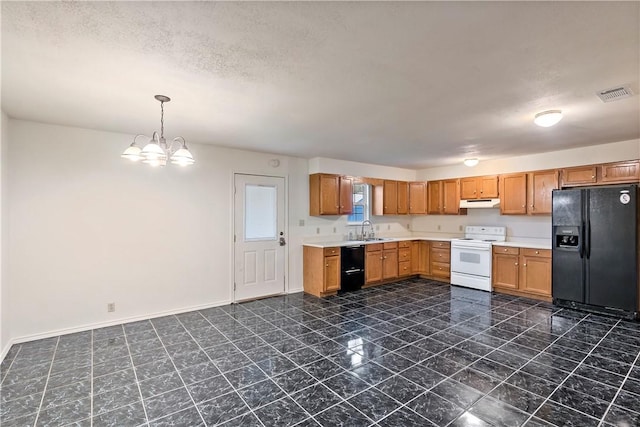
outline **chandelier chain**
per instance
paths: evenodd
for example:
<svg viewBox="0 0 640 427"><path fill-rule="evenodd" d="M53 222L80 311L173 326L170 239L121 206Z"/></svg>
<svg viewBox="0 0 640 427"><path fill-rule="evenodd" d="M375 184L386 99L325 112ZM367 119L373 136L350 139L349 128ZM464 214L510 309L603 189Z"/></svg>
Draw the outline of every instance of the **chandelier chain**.
<svg viewBox="0 0 640 427"><path fill-rule="evenodd" d="M161 140L164 140L164 118L163 120L164 115L164 111L163 106L164 102L161 102Z"/></svg>

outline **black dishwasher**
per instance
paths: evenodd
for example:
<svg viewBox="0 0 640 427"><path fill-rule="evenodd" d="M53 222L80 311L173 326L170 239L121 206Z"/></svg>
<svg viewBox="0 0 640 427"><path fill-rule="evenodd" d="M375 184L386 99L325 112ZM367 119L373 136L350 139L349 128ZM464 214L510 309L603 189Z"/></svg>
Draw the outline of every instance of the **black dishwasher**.
<svg viewBox="0 0 640 427"><path fill-rule="evenodd" d="M364 285L364 279L365 273L364 269L365 259L365 250L364 245L355 245L353 246L343 246L341 249L341 291L346 292L358 290Z"/></svg>

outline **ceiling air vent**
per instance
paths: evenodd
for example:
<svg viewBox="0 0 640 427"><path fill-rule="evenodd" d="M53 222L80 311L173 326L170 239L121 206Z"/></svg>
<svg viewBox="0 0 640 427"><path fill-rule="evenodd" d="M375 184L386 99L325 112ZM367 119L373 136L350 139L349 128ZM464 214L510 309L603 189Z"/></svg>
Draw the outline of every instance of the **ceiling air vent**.
<svg viewBox="0 0 640 427"><path fill-rule="evenodd" d="M610 102L615 101L633 96L633 93L629 87L619 86L621 87L617 87L597 92L598 97L604 102Z"/></svg>

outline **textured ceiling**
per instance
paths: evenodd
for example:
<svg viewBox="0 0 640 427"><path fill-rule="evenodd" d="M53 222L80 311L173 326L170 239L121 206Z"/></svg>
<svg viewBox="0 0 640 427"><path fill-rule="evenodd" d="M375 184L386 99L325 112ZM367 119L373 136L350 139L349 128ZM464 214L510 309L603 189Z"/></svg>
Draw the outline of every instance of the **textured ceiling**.
<svg viewBox="0 0 640 427"><path fill-rule="evenodd" d="M325 157L412 168L453 164L473 155L483 159L535 153L640 138L640 96L604 104L594 95L597 91L624 84L639 92L640 71L640 2L286 2L2 2L2 109L13 118L135 134L159 129L159 105L152 95L165 94L173 99L165 108L166 136L183 135L188 141L305 157ZM566 116L555 128L540 128L531 123L535 113L549 109L562 109Z"/></svg>

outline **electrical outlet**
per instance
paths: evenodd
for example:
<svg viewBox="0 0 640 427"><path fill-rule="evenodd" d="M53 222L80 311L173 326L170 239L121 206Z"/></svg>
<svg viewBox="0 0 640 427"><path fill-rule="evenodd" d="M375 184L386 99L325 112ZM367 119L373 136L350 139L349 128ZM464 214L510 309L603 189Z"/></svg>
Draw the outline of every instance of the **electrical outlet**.
<svg viewBox="0 0 640 427"><path fill-rule="evenodd" d="M115 312L115 303L113 302L107 304L107 312Z"/></svg>
<svg viewBox="0 0 640 427"><path fill-rule="evenodd" d="M300 219L299 222L299 226L301 227L305 225L305 221L304 219Z"/></svg>
<svg viewBox="0 0 640 427"><path fill-rule="evenodd" d="M316 229L316 234L320 234L320 229L318 226Z"/></svg>
<svg viewBox="0 0 640 427"><path fill-rule="evenodd" d="M380 229L380 225L376 225L375 229L376 227L376 231L379 231Z"/></svg>
<svg viewBox="0 0 640 427"><path fill-rule="evenodd" d="M387 226L387 230L390 230L391 229L391 225L389 223Z"/></svg>
<svg viewBox="0 0 640 427"><path fill-rule="evenodd" d="M441 230L441 225L437 225L437 230Z"/></svg>
<svg viewBox="0 0 640 427"><path fill-rule="evenodd" d="M336 227L333 227L333 232L335 235L336 231Z"/></svg>
<svg viewBox="0 0 640 427"><path fill-rule="evenodd" d="M463 227L461 224L459 227L459 231L463 231Z"/></svg>

